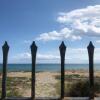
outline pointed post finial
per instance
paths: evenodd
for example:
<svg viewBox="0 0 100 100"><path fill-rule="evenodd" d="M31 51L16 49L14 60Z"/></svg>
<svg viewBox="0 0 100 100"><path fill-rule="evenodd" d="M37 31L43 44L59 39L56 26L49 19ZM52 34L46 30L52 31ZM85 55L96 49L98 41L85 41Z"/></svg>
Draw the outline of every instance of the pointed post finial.
<svg viewBox="0 0 100 100"><path fill-rule="evenodd" d="M59 48L60 49L66 49L66 47L64 43L64 42L63 40Z"/></svg>
<svg viewBox="0 0 100 100"><path fill-rule="evenodd" d="M2 49L9 50L9 46L6 40L4 44L2 47Z"/></svg>
<svg viewBox="0 0 100 100"><path fill-rule="evenodd" d="M65 67L64 69L65 65L65 57L66 47L63 41L62 41L61 45L59 47L61 60L61 100L64 98L64 92L65 86L64 82L65 78Z"/></svg>
<svg viewBox="0 0 100 100"><path fill-rule="evenodd" d="M87 48L90 49L94 49L95 48L91 40Z"/></svg>
<svg viewBox="0 0 100 100"><path fill-rule="evenodd" d="M91 41L90 42L87 48L88 49L89 63L89 76L90 90L90 94L89 92L90 96L90 100L94 100L94 59L93 61L94 57L94 48L95 48Z"/></svg>
<svg viewBox="0 0 100 100"><path fill-rule="evenodd" d="M37 47L35 43L35 42L34 40L31 46L31 49L37 49Z"/></svg>

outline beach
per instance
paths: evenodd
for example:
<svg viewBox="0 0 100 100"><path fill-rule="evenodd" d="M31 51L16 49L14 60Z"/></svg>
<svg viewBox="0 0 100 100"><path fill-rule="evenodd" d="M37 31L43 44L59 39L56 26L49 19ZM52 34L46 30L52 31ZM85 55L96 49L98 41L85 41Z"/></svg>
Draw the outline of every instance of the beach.
<svg viewBox="0 0 100 100"><path fill-rule="evenodd" d="M37 72L36 75L35 96L38 97L60 97L60 77L61 73L59 72ZM8 72L7 75L7 88L8 90L6 91L10 91L10 93L14 91L15 90L16 90L15 95L16 96L17 91L19 91L18 93L19 95L17 96L26 97L30 97L31 95L31 72ZM88 70L66 70L65 73L65 84L70 83L72 84L73 83L77 81L83 80L83 81L87 79L89 80L89 75ZM95 73L95 77L99 78L100 76L100 71L96 71ZM0 79L2 78L0 75ZM59 86L58 84L59 82ZM10 96L9 94L8 96Z"/></svg>
<svg viewBox="0 0 100 100"><path fill-rule="evenodd" d="M58 81L59 80L55 79L55 75L59 75L59 73L44 72L38 72L40 73L36 73L36 84L35 82L36 86L36 89L35 87L36 91L35 90L36 94L36 97L47 97L58 96L60 96L56 94L55 85ZM28 78L32 79L31 78L31 72L11 72L6 75L9 77L11 77L16 78L14 77L20 78L24 77L30 79ZM22 96L26 97L30 97L31 95L31 80L29 82L28 80L28 82L30 86L27 88L27 85L24 89L23 87L22 90L20 88L20 91L25 91L20 93L23 95ZM19 85L18 87L20 87Z"/></svg>

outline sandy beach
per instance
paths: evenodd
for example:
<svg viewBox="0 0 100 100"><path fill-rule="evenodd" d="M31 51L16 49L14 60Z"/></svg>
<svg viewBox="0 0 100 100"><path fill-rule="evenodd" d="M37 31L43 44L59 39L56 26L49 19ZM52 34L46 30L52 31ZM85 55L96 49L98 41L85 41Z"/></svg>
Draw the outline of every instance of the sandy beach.
<svg viewBox="0 0 100 100"><path fill-rule="evenodd" d="M56 96L54 97L58 97L61 95L57 94L57 92L55 86L59 81L60 84L60 80L59 80L55 77L60 76L60 73L56 72L39 72L37 73L36 74L36 84L35 82L36 86L36 92L35 90L36 94L36 97L52 97ZM13 85L15 81L17 85L16 86L17 90L20 90L20 94L24 97L30 97L31 95L31 72L9 72L8 74L7 72L7 77L12 78L17 78L13 83L13 79L12 82ZM79 75L81 77L87 77L88 79L89 73L88 75L88 71L84 70L77 70L79 71L73 70L67 70L66 72L65 70L65 75L69 75L67 76L74 75ZM95 76L96 77L100 77L100 71L96 71ZM13 86L14 85L10 86L13 87ZM19 79L22 78L24 79ZM76 80L76 77L75 78Z"/></svg>
<svg viewBox="0 0 100 100"><path fill-rule="evenodd" d="M47 97L58 96L60 95L57 95L55 88L55 84L59 81L56 79L55 78L56 75L61 75L58 73L44 72L38 72L40 73L36 73L36 97ZM11 72L6 75L9 77L18 77L18 78L22 77L31 78L31 72ZM25 90L21 90L19 91L24 91L23 94L23 96L27 96L25 97L30 96L31 96L31 88L26 88ZM31 86L31 79L29 83Z"/></svg>

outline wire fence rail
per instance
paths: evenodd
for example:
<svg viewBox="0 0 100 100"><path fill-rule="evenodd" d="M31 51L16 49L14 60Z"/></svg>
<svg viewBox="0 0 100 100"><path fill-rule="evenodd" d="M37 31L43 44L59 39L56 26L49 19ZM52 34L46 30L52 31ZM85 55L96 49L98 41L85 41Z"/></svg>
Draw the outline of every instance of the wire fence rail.
<svg viewBox="0 0 100 100"><path fill-rule="evenodd" d="M36 58L37 51L37 47L35 43L35 42L34 40L31 46L30 45L31 53L32 60L32 64L31 79L32 77L31 84L31 97L13 98L15 97L9 98L11 97L7 98L6 95L6 87L7 71L7 63L9 48L10 48L7 42L6 41L2 47L3 55L3 68L2 83L2 93L1 98L0 100L64 100L64 95L65 85L64 80L65 82L65 59L66 47L63 41L62 42L60 46L59 47L61 62L61 93L60 98L35 98L35 78L36 78L35 74ZM89 76L90 90L89 97L85 98L81 98L83 99L79 98L79 99L78 98L76 99L75 98L71 99L71 100L92 100L94 99L94 68L93 70L94 65L93 61L94 55L94 47L91 41L90 42L87 48L88 52L89 62ZM68 99L65 99L66 100L70 100L70 99L66 98Z"/></svg>

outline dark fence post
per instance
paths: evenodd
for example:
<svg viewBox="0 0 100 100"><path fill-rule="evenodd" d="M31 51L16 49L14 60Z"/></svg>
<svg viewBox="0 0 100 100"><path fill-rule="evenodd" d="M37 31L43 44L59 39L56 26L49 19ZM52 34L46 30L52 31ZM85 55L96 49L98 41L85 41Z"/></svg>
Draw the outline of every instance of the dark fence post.
<svg viewBox="0 0 100 100"><path fill-rule="evenodd" d="M91 41L90 42L87 48L88 49L89 63L89 73L90 87L90 100L92 99L93 100L94 98L94 67L93 69L94 65L93 61L94 55L94 47Z"/></svg>
<svg viewBox="0 0 100 100"><path fill-rule="evenodd" d="M5 99L6 95L6 83L7 71L6 73L7 65L7 59L8 55L9 47L7 43L6 41L5 43L2 47L3 53L3 70L2 83L2 98L1 96L2 100Z"/></svg>
<svg viewBox="0 0 100 100"><path fill-rule="evenodd" d="M35 98L35 69L36 61L36 57L37 47L34 41L33 42L31 46L31 50L32 60L32 81L31 94L32 100L36 99Z"/></svg>
<svg viewBox="0 0 100 100"><path fill-rule="evenodd" d="M65 42L62 42L59 48L60 52L61 62L61 99L65 98L64 97L64 85L65 87L64 83L65 71L64 64L65 66L65 57L66 47L64 43Z"/></svg>

